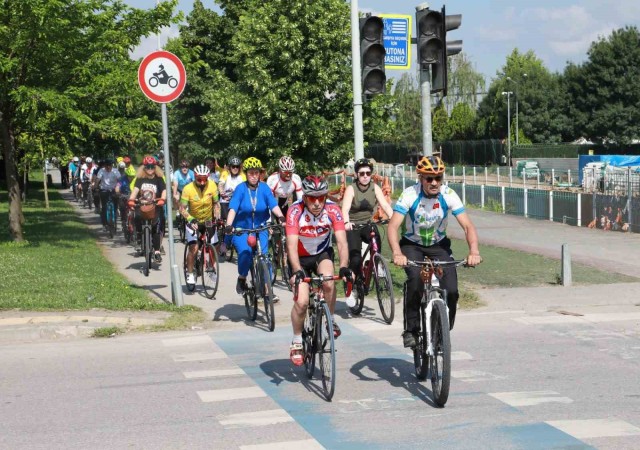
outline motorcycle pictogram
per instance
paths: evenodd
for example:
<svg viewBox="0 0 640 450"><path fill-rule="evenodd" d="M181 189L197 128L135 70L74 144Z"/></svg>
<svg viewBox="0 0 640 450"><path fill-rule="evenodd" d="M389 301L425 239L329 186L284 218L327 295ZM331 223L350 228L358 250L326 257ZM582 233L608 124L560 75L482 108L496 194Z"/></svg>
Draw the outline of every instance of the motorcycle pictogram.
<svg viewBox="0 0 640 450"><path fill-rule="evenodd" d="M168 75L164 68L164 67L161 63L159 66L159 72L154 72L152 77L148 81L149 87L155 87L159 84L167 84L170 88L175 89L178 85L178 81L175 77Z"/></svg>

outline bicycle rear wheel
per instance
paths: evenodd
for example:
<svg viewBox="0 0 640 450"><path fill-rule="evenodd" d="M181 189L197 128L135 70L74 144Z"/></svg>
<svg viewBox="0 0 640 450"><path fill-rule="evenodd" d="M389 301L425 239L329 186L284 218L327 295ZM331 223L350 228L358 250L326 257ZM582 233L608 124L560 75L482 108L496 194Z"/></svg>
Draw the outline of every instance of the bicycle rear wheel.
<svg viewBox="0 0 640 450"><path fill-rule="evenodd" d="M376 289L376 293L382 316L387 324L391 324L394 319L395 309L395 305L391 275L388 266L387 262L383 256L379 254L374 254L373 276Z"/></svg>
<svg viewBox="0 0 640 450"><path fill-rule="evenodd" d="M306 314L303 329L303 345L304 363L307 376L310 380L315 372L316 349L314 343L316 342L315 337L315 330L314 326L315 318L315 311L309 307Z"/></svg>
<svg viewBox="0 0 640 450"><path fill-rule="evenodd" d="M438 406L442 407L446 404L449 394L451 370L451 352L450 333L447 312L444 302L440 297L433 301L433 307L431 319L432 342L434 349L434 355L430 357L431 361L431 375L432 393L434 401Z"/></svg>
<svg viewBox="0 0 640 450"><path fill-rule="evenodd" d="M219 268L217 252L212 244L207 243L203 248L202 257L203 270L202 271L202 283L205 294L207 298L212 299L216 294L218 286L218 280Z"/></svg>
<svg viewBox="0 0 640 450"><path fill-rule="evenodd" d="M265 319L268 325L269 331L274 331L275 327L275 319L273 301L273 294L271 278L269 269L266 258L258 260L258 265L257 269L261 276L259 277L262 284L258 290L263 300L265 312Z"/></svg>
<svg viewBox="0 0 640 450"><path fill-rule="evenodd" d="M319 359L319 364L321 372L321 378L326 400L331 402L335 389L335 346L333 330L333 323L328 305L323 302L316 312L316 342Z"/></svg>

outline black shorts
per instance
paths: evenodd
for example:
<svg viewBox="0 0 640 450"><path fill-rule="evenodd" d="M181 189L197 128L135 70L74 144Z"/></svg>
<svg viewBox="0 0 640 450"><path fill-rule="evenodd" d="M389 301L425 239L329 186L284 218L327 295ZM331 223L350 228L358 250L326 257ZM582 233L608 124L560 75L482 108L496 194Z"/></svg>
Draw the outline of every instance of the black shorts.
<svg viewBox="0 0 640 450"><path fill-rule="evenodd" d="M332 247L329 247L328 249L316 255L308 256L304 256L299 258L301 267L304 271L306 276L310 276L314 274L318 275L317 269L321 261L326 260L330 260L333 264L334 260L334 251ZM290 267L291 274L293 272Z"/></svg>

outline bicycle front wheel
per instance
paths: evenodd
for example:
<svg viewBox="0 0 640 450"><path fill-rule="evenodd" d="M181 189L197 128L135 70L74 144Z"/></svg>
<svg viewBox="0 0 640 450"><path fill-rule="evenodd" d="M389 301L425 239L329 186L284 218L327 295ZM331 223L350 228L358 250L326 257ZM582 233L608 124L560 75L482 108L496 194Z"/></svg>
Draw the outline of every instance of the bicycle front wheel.
<svg viewBox="0 0 640 450"><path fill-rule="evenodd" d="M381 313L386 323L390 324L394 321L395 307L392 280L390 271L386 259L380 254L375 254L374 257L373 276L375 284L377 297Z"/></svg>
<svg viewBox="0 0 640 450"><path fill-rule="evenodd" d="M315 313L308 306L303 328L303 345L304 363L307 376L310 380L315 372L316 349L314 344L315 340L315 330L314 326L315 318Z"/></svg>
<svg viewBox="0 0 640 450"><path fill-rule="evenodd" d="M258 262L258 271L261 273L260 280L262 284L259 291L263 300L265 312L265 319L267 323L269 331L274 331L275 327L275 320L273 300L273 294L271 277L269 268L266 259L260 259Z"/></svg>
<svg viewBox="0 0 640 450"><path fill-rule="evenodd" d="M433 308L431 318L431 339L434 349L434 354L430 357L431 361L431 375L432 393L434 401L438 406L442 407L446 404L449 394L451 371L451 351L450 334L448 318L446 307L444 302L440 297L433 301Z"/></svg>
<svg viewBox="0 0 640 450"><path fill-rule="evenodd" d="M117 229L117 223L115 209L113 202L110 201L107 205L107 220L109 232L109 238L113 238L116 233Z"/></svg>
<svg viewBox="0 0 640 450"><path fill-rule="evenodd" d="M217 291L218 285L219 266L218 261L217 252L212 244L207 243L203 248L202 257L202 283L205 294L207 298L212 299L215 295Z"/></svg>
<svg viewBox="0 0 640 450"><path fill-rule="evenodd" d="M184 247L183 258L183 271L185 283L189 292L193 292L195 289L195 282L192 284L186 283L187 278L189 271L188 273L188 268L187 261L189 249L190 245L185 245ZM194 273L197 278L197 271L195 268L198 262L196 257L196 259L194 262Z"/></svg>
<svg viewBox="0 0 640 450"><path fill-rule="evenodd" d="M421 303L420 308L420 319L421 329L418 334L416 345L413 350L414 358L414 365L417 379L421 381L426 380L428 373L429 359L427 355L427 343L426 308L424 303Z"/></svg>
<svg viewBox="0 0 640 450"><path fill-rule="evenodd" d="M259 281L256 276L254 267L252 267L250 272L251 276L252 285L245 291L244 298L246 311L248 316L251 321L255 321L257 316L257 297L256 286L260 286L255 283Z"/></svg>
<svg viewBox="0 0 640 450"><path fill-rule="evenodd" d="M331 402L335 389L335 345L333 329L333 323L328 305L323 302L316 312L316 342L319 359L319 364L321 372L321 378L326 400Z"/></svg>
<svg viewBox="0 0 640 450"><path fill-rule="evenodd" d="M271 284L274 284L277 278L277 274L280 263L280 253L277 244L273 241L275 240L272 235L269 244L269 251L271 258L271 262L272 272L270 277L271 279Z"/></svg>
<svg viewBox="0 0 640 450"><path fill-rule="evenodd" d="M149 273L152 265L153 255L153 248L151 240L151 231L149 226L145 226L144 228L143 243L145 259L145 265L143 271L145 276L149 276Z"/></svg>

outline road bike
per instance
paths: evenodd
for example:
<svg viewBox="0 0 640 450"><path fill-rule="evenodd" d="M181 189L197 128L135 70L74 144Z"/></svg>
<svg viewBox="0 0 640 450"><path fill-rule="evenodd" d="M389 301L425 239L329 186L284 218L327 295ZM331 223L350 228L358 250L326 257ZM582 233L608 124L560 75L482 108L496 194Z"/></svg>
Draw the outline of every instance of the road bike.
<svg viewBox="0 0 640 450"><path fill-rule="evenodd" d="M413 351L416 376L421 381L426 380L430 370L433 400L438 406L442 407L446 404L449 393L451 373L451 347L448 309L446 301L447 293L445 289L440 288L438 279L442 274L443 268L451 268L466 265L466 260L456 261L443 261L431 260L427 258L423 261L407 261L409 266L421 267L420 276L424 286L424 290L420 303L420 315L418 337ZM406 306L406 281L403 290Z"/></svg>
<svg viewBox="0 0 640 450"><path fill-rule="evenodd" d="M278 271L280 272L282 281L291 292L292 288L290 282L289 283L291 276L288 264L288 258L286 244L286 235L283 228L279 233L275 232L269 242L270 249L270 253L272 257L272 267L273 271L272 278L272 283L276 283Z"/></svg>
<svg viewBox="0 0 640 450"><path fill-rule="evenodd" d="M106 205L102 205L105 209L106 225L108 233L110 238L113 238L117 231L117 213L115 205L113 198L114 193L111 191L107 197Z"/></svg>
<svg viewBox="0 0 640 450"><path fill-rule="evenodd" d="M372 280L374 282L375 290L381 313L386 323L389 324L393 323L395 312L395 305L393 287L391 275L387 261L380 252L380 246L377 237L376 230L376 224L386 224L390 220L385 220L377 222L369 222L359 225L353 225L353 230L357 230L368 227L370 239L363 256L358 275L355 282L356 294L356 303L353 307L349 307L351 312L355 315L359 315L363 309L365 296L370 292Z"/></svg>
<svg viewBox="0 0 640 450"><path fill-rule="evenodd" d="M333 276L324 276L304 277L301 282L310 283L309 301L302 331L303 357L307 377L311 379L314 374L317 354L324 394L327 401L331 401L335 390L336 374L335 351L335 341L333 329L333 322L329 306L324 298L323 283L327 281L336 281L342 278L335 275ZM294 302L297 301L299 282L297 280L294 288ZM347 283L347 295L350 295L351 283Z"/></svg>
<svg viewBox="0 0 640 450"><path fill-rule="evenodd" d="M247 313L250 320L255 321L257 317L258 305L259 299L262 299L264 306L265 318L269 331L274 331L275 327L275 320L273 298L274 296L273 291L270 259L268 254L263 252L258 234L263 231L266 231L277 228L281 228L281 225L271 225L250 229L234 229L232 232L236 235L249 234L248 241L251 243L255 242L253 246L253 258L250 273L250 283L247 283L248 288L243 295ZM249 240L250 236L255 236L255 240Z"/></svg>
<svg viewBox="0 0 640 450"><path fill-rule="evenodd" d="M194 261L194 273L196 282L198 277L201 277L202 286L206 297L212 300L217 292L219 280L219 267L218 254L213 244L210 243L211 238L215 232L213 221L208 220L204 222L205 228L201 233L198 229L197 244L198 246ZM186 244L184 250L183 268L185 280L187 279L188 270L187 265L187 258L190 245ZM187 289L192 293L195 289L196 283L193 284L187 283Z"/></svg>

